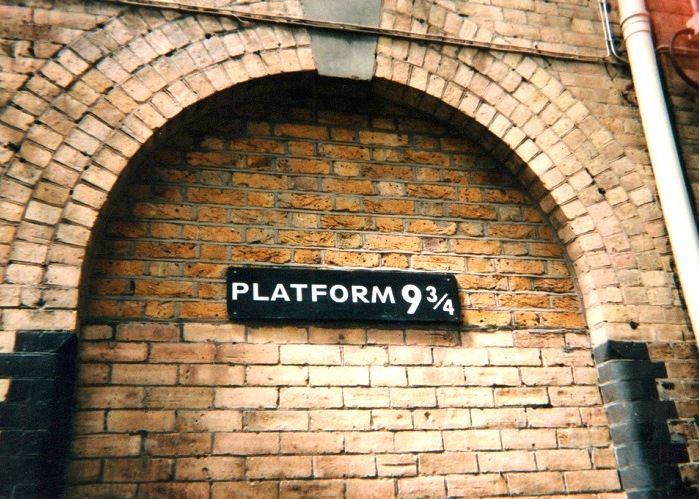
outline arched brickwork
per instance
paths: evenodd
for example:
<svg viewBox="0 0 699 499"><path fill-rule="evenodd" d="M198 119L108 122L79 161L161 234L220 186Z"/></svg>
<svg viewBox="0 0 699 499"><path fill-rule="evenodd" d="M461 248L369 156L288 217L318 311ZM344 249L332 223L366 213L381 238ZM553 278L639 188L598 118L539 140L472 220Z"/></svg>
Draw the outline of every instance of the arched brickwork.
<svg viewBox="0 0 699 499"><path fill-rule="evenodd" d="M6 189L19 186L24 208L14 205L17 237L7 257L5 329L73 329L76 325L77 289L90 233L111 190L130 159L167 121L195 102L240 83L280 73L314 69L306 32L266 26L239 28L235 22L208 17L166 16L127 10L117 18L65 48L25 85L53 98L39 105L41 119L64 133L51 132L40 147L31 139L46 129L39 122L29 129L25 143L3 179ZM607 338L681 339L686 330L676 291L670 290L671 276L662 255L665 245L662 224L658 223L657 243L648 235L639 233L639 225L660 212L650 190L632 176L623 176L634 167L610 132L604 128L570 92L534 59L517 55L491 55L471 49L436 48L383 39L379 43L376 78L400 84L436 98L455 109L455 121L473 118L503 141L493 145L503 158L515 154L519 159L511 164L528 166L516 172L530 188L546 212L550 214L576 265L587 310L587 318L595 344ZM622 302L629 273L645 272L654 297L632 308ZM129 47L153 47L135 57ZM20 290L39 285L44 291L40 294ZM102 36L108 32L120 42L118 47ZM28 91L19 93L16 103L27 99ZM52 205L43 201L48 197L63 200ZM642 323L638 329L630 329L629 322ZM44 242L54 242L50 255ZM620 184L619 175L633 191ZM635 275L630 286L639 286Z"/></svg>
<svg viewBox="0 0 699 499"><path fill-rule="evenodd" d="M402 102L390 104L376 95L370 84L320 79L307 74L228 94L168 141L154 148L108 211L90 276L81 340L74 437L68 476L68 497L114 493L135 496L174 494L220 497L250 493L263 496L328 495L335 497L454 496L618 491L619 484L580 302L571 269L549 223L513 176L478 143ZM294 265L449 272L457 276L465 323L454 328L390 324L226 323L224 271L230 265ZM483 131L476 124L468 130L477 139Z"/></svg>
<svg viewBox="0 0 699 499"><path fill-rule="evenodd" d="M78 302L88 249L109 198L130 163L173 124L186 121L187 112L205 99L247 82L263 82L273 76L315 70L306 30L264 25L241 25L230 19L111 7L99 8L101 24L74 38L28 80L4 112L4 122L27 133L17 133L12 142L23 144L10 158L0 180L3 217L9 222L2 230L6 248L0 306L2 310L2 349L11 351L16 331L75 331L79 325ZM609 129L543 60L531 57L447 46L435 46L383 38L379 39L374 84L387 99L404 100L462 129L465 123L479 123L484 131L478 140L515 173L551 219L574 264L594 345L610 339L661 342L654 356L678 364L671 376L691 378L692 349L681 347L691 336L674 282L662 215L648 177L637 171L646 159L625 151L618 134ZM463 30L483 40L499 41L498 37L460 17L445 12L428 18L423 28L458 36ZM681 417L692 416L691 387L683 383L677 394Z"/></svg>

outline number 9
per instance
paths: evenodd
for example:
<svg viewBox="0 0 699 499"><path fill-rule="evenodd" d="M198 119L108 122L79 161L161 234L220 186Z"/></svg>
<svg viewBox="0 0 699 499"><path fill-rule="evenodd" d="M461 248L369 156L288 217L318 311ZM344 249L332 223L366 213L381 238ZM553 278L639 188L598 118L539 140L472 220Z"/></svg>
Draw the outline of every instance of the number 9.
<svg viewBox="0 0 699 499"><path fill-rule="evenodd" d="M420 303L422 299L422 294L420 290L416 285L409 284L402 287L401 293L402 297L410 306L407 311L407 314L411 315L414 314Z"/></svg>

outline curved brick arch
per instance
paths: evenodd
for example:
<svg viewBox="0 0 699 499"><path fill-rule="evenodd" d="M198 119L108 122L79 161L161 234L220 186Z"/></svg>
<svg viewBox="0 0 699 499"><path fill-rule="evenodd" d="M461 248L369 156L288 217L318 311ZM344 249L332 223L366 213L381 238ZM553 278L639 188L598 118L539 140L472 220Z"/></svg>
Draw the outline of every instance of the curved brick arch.
<svg viewBox="0 0 699 499"><path fill-rule="evenodd" d="M35 186L33 191L26 189L26 205L9 258L20 264L8 267L6 279L14 289L4 319L7 329L74 329L76 319L77 291L91 233L110 192L129 161L156 132L183 109L242 82L276 74L314 69L307 34L262 26L237 30L234 22L226 26L206 18L213 26L193 28L194 18L189 17L151 23L121 34L122 18L111 20L113 36L122 35L119 47L106 46L89 63L77 56L77 50L90 53L79 41L62 51L50 65L62 87L52 102L80 120L76 128L55 118L66 131L54 137L55 151L37 148L29 140L20 155L38 167L27 172L24 182ZM632 332L628 326L629 310L621 303L621 279L614 269L632 270L640 268L628 240L630 221L639 219L636 206L626 201L620 209L621 217L599 191L594 178L601 174L613 191L616 179L601 165L614 164L620 171L634 167L611 135L563 85L531 58L507 55L497 57L470 49L437 51L404 42L382 41L379 46L376 77L432 97L458 111L455 120L473 119L500 139L493 149L506 161L513 151L519 160L507 160L552 218L576 265L595 342L611 337L642 337L649 330ZM183 43L165 52L170 60L192 60L186 71L169 71L164 57L153 49L150 58L125 71L124 47L152 46L164 32ZM63 207L42 203L43 179L55 184L61 173L66 173L62 191ZM72 92L103 87L104 96L97 96L89 107L74 100ZM659 254L653 247L643 257L659 262L655 267L664 286L669 282L669 274L663 271ZM45 288L44 296L21 296L21 286L42 283ZM650 191L640 186L638 198L651 197L647 204L655 207ZM53 255L47 255L48 245L31 241L54 241ZM41 303L47 303L54 311L41 310ZM217 42L224 51L215 59ZM26 264L38 270L26 275ZM150 77L155 79L151 86L143 83ZM44 224L37 238L37 223ZM131 110L121 114L118 105ZM617 260L609 261L608 252Z"/></svg>
<svg viewBox="0 0 699 499"><path fill-rule="evenodd" d="M600 165L618 163L633 167L609 132L589 114L586 108L530 58L505 56L501 59L466 48L451 57L428 49L424 51L423 61L432 61L432 71L390 56L392 49L386 48L384 61L379 57L378 75L433 97L472 118L502 141L492 149L528 188L542 208L552 219L575 264L587 310L587 318L595 343L630 332L627 311L615 304L621 301L622 287L614 265L604 265L600 269L599 253L616 254L619 262L634 267L637 263L624 229L613 208L602 193L595 179L595 170L606 171ZM628 205L625 212L628 217L640 218L634 206ZM572 150L573 145L586 154L579 158ZM607 171L606 180L618 183L618 179Z"/></svg>

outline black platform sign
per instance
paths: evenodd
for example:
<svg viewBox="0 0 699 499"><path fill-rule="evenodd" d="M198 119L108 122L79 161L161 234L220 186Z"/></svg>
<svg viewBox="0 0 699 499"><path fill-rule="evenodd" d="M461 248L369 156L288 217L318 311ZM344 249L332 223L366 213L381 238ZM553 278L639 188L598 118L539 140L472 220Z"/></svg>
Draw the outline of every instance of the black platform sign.
<svg viewBox="0 0 699 499"><path fill-rule="evenodd" d="M315 321L366 321L432 323L459 323L461 318L456 280L452 274L387 271L355 270L333 270L310 268L276 267L230 267L227 276L227 300L229 315L232 319L261 320L276 319Z"/></svg>

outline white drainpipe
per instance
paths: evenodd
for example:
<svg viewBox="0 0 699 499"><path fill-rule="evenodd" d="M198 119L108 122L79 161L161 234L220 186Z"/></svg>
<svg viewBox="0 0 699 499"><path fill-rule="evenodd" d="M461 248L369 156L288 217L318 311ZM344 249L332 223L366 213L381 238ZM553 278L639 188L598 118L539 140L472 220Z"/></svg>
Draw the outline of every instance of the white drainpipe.
<svg viewBox="0 0 699 499"><path fill-rule="evenodd" d="M620 20L631 69L643 127L665 220L680 281L695 337L699 343L699 235L674 138L655 56L655 48L652 40L650 18L644 0L619 0Z"/></svg>

